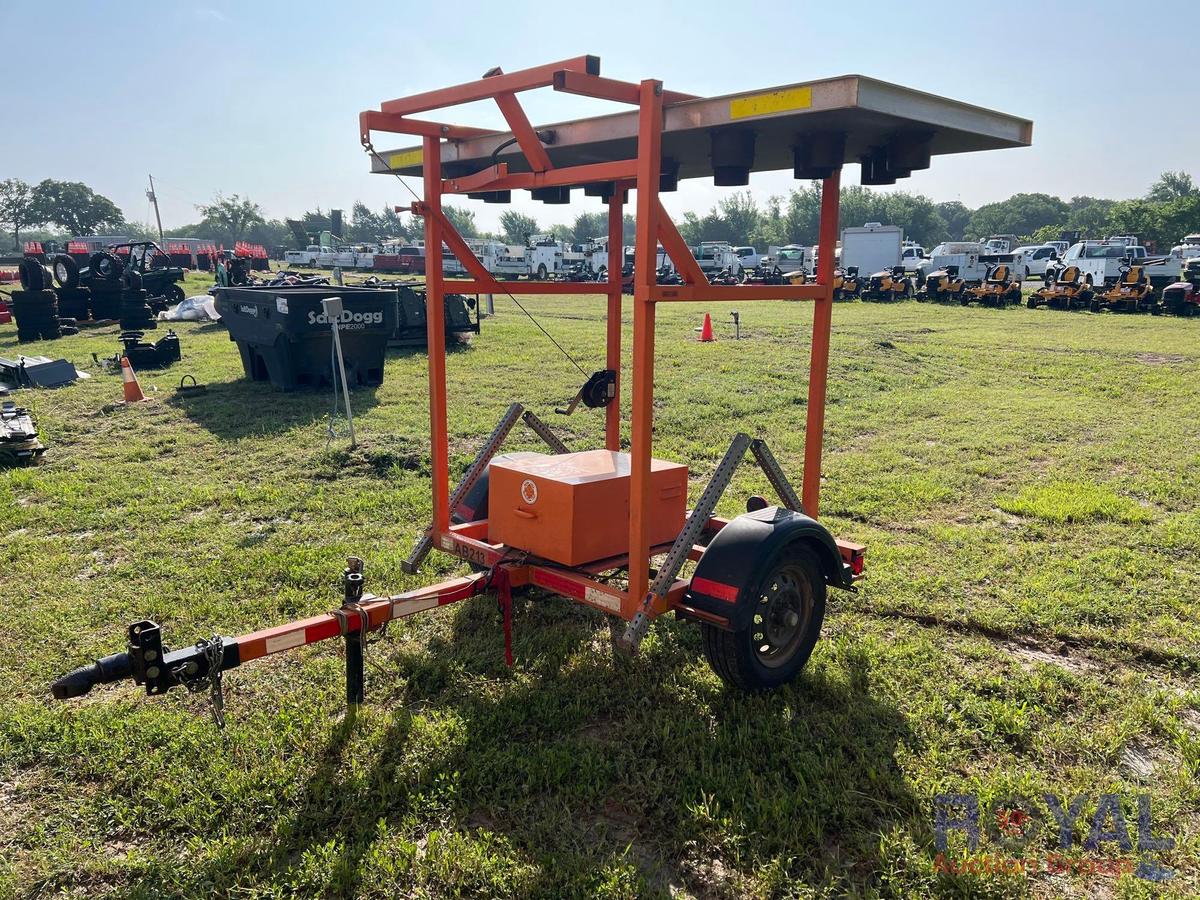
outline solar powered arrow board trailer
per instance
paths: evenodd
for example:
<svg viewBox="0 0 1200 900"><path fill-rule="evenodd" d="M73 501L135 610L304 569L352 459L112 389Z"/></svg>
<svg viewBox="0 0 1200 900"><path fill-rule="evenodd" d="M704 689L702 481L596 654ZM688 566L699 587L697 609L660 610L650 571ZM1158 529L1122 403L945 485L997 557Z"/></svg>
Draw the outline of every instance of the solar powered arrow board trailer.
<svg viewBox="0 0 1200 900"><path fill-rule="evenodd" d="M864 547L836 539L817 521L841 171L845 163L860 164L862 184L889 184L927 166L936 155L1028 146L1033 132L1029 121L855 75L706 98L670 90L654 79L631 83L601 77L598 58L585 56L509 73L494 68L477 80L386 102L360 115L360 140L370 156L372 172L420 177L424 194L411 211L424 219L425 247L447 246L465 270L465 279L447 281L444 261L436 254L426 260L432 521L403 566L413 573L434 547L469 562L477 573L393 596L366 594L361 559L346 565L342 606L334 611L237 637L217 637L174 652L163 646L160 625L147 620L130 625L128 650L80 668L54 683L55 697L78 696L100 682L132 677L154 695L180 684L210 691L219 710L221 672L259 657L338 636L346 642L348 702L363 701L363 641L391 620L495 590L504 614L505 644L509 647L512 588L529 584L617 615L627 623L619 646L634 653L653 619L668 611L700 625L707 660L724 680L747 691L774 687L797 676L819 636L827 587L850 589L863 570ZM806 300L814 303L801 493L797 494L762 437L737 433L690 510L681 515L662 472L686 471L680 460L653 460L655 312L659 303ZM517 402L509 408L455 488L449 476L444 296L448 290L465 294L508 293L509 285L524 294L607 295L606 368L590 376L573 402L605 411L604 447L570 451L542 420ZM710 285L659 200L683 178L712 178L716 185L745 185L751 172L783 169L823 183L816 280L805 285ZM608 209L607 282L507 282L497 279L477 258L442 210L447 194L504 204L518 190L549 203L567 202L576 189ZM624 104L629 111L533 127L520 104L520 93L545 88ZM622 220L630 190L634 192L636 220L631 381L621 383ZM747 451L764 471L778 499L748 498L746 514L725 521L712 512ZM488 467L508 434L521 421L561 457L551 465ZM424 119L430 112L477 101L494 101L509 127L505 132ZM628 512L620 501L573 505L599 448L621 493L628 487ZM558 497L534 530L516 527L534 508L530 494ZM681 284L656 284L656 258L660 243L681 277ZM413 146L378 152L371 137L380 131L420 138ZM621 392L630 390L629 453L621 450ZM604 542L588 542L588 529L604 531Z"/></svg>

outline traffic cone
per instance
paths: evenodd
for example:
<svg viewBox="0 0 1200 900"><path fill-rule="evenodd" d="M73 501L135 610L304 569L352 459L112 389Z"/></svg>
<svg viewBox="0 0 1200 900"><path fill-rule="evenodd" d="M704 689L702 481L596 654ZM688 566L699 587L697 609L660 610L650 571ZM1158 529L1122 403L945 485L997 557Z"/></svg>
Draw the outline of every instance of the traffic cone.
<svg viewBox="0 0 1200 900"><path fill-rule="evenodd" d="M127 404L141 402L146 399L141 389L128 358L123 356L121 360L124 400Z"/></svg>
<svg viewBox="0 0 1200 900"><path fill-rule="evenodd" d="M706 313L704 319L700 335L698 339L701 342L711 342L715 341L710 314Z"/></svg>

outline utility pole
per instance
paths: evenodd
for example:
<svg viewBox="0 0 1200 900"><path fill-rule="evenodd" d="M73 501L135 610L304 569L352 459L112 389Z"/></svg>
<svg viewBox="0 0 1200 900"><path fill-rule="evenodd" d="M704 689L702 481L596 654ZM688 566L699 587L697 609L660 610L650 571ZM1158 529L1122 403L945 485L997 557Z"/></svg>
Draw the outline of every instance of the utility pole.
<svg viewBox="0 0 1200 900"><path fill-rule="evenodd" d="M150 188L147 194L148 199L153 204L159 236L159 244L165 243L158 204L153 182L153 176L149 175L149 180Z"/></svg>

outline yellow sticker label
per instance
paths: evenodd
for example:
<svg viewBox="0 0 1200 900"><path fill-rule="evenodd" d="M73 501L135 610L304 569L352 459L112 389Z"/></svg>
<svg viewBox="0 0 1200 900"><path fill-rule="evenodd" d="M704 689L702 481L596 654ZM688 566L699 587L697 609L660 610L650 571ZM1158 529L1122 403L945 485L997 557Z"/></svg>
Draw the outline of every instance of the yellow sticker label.
<svg viewBox="0 0 1200 900"><path fill-rule="evenodd" d="M778 90L734 99L730 101L730 118L737 119L773 113L810 108L812 104L812 87L799 87L790 89Z"/></svg>
<svg viewBox="0 0 1200 900"><path fill-rule="evenodd" d="M423 163L423 148L415 148L410 150L394 153L389 156L388 163L391 169L405 168Z"/></svg>

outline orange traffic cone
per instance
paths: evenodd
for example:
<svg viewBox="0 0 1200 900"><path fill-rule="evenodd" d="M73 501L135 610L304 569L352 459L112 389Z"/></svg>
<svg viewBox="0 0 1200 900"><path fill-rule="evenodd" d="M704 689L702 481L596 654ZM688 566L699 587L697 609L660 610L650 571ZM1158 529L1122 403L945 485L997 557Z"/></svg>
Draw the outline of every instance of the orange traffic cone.
<svg viewBox="0 0 1200 900"><path fill-rule="evenodd" d="M715 341L710 314L706 313L698 340L701 342L710 342Z"/></svg>
<svg viewBox="0 0 1200 900"><path fill-rule="evenodd" d="M121 363L123 383L124 400L127 404L141 402L146 399L141 389L131 365L127 357L121 357Z"/></svg>

